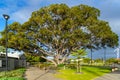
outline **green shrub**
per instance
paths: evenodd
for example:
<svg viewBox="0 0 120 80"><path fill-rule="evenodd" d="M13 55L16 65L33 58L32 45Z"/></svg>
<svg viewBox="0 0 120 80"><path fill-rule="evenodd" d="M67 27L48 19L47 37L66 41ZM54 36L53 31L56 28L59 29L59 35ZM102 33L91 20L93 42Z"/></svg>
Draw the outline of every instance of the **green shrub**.
<svg viewBox="0 0 120 80"><path fill-rule="evenodd" d="M49 68L51 70L57 70L61 68L58 67L53 66L55 65L50 65Z"/></svg>
<svg viewBox="0 0 120 80"><path fill-rule="evenodd" d="M24 78L18 77L3 77L5 78L0 78L0 80L26 80Z"/></svg>
<svg viewBox="0 0 120 80"><path fill-rule="evenodd" d="M76 69L76 64L70 64L66 65L68 68L72 69Z"/></svg>
<svg viewBox="0 0 120 80"><path fill-rule="evenodd" d="M0 80L26 80L23 78L23 75L25 71L25 68L21 68L21 69L16 69L17 70L7 71L6 75L5 75L5 72L0 72ZM7 75L7 76L6 76Z"/></svg>
<svg viewBox="0 0 120 80"><path fill-rule="evenodd" d="M84 58L83 61L85 63L90 63L91 59L89 58Z"/></svg>
<svg viewBox="0 0 120 80"><path fill-rule="evenodd" d="M60 64L56 67L64 67L65 64Z"/></svg>
<svg viewBox="0 0 120 80"><path fill-rule="evenodd" d="M118 63L118 60L114 58L110 58L106 60L106 63L109 64Z"/></svg>
<svg viewBox="0 0 120 80"><path fill-rule="evenodd" d="M94 61L98 63L102 63L104 61L101 59L95 59Z"/></svg>
<svg viewBox="0 0 120 80"><path fill-rule="evenodd" d="M52 64L46 63L39 63L35 65L37 67L41 69L48 68L50 68L48 67Z"/></svg>

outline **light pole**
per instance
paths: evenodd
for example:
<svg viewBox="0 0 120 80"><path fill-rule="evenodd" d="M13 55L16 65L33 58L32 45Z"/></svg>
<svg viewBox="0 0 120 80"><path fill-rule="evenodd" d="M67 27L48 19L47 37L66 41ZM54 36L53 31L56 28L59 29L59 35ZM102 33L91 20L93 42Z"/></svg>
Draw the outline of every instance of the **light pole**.
<svg viewBox="0 0 120 80"><path fill-rule="evenodd" d="M106 66L106 47L104 47L104 66Z"/></svg>
<svg viewBox="0 0 120 80"><path fill-rule="evenodd" d="M9 17L10 19L9 15L5 14L3 14L4 19L6 20L5 25L6 31L5 32L6 38L5 43L6 41L5 47L6 45L6 72L8 69L8 58L7 54L8 48L8 43L7 45L8 41L8 37L7 32L8 34L8 24L7 26L8 22L7 24Z"/></svg>

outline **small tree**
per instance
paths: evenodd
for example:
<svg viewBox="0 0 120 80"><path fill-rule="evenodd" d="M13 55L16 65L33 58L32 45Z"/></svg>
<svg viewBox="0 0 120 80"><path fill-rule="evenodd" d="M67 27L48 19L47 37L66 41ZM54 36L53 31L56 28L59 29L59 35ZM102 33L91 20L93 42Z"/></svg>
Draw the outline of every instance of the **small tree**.
<svg viewBox="0 0 120 80"><path fill-rule="evenodd" d="M72 52L72 57L73 55L75 59L79 59L84 57L82 56L84 56L88 53L83 49L80 49Z"/></svg>
<svg viewBox="0 0 120 80"><path fill-rule="evenodd" d="M81 62L83 59L82 58L85 54L86 56L86 51L84 49L81 49L77 50L73 52L72 53L72 57L73 55L77 63L77 72L81 72Z"/></svg>
<svg viewBox="0 0 120 80"><path fill-rule="evenodd" d="M94 61L98 63L103 63L103 60L101 59L95 59Z"/></svg>

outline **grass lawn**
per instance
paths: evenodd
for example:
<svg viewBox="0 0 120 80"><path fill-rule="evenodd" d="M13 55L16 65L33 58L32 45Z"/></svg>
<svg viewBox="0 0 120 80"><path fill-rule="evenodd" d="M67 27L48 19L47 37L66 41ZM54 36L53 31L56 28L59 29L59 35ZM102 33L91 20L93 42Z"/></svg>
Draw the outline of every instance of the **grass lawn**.
<svg viewBox="0 0 120 80"><path fill-rule="evenodd" d="M22 69L11 70L13 71L9 71L6 73L7 77L6 75L5 77L5 72L0 72L0 80L25 80L23 77L24 71L25 73L25 68L20 68Z"/></svg>
<svg viewBox="0 0 120 80"><path fill-rule="evenodd" d="M56 74L56 76L63 79L64 80L92 80L97 77L102 76L104 74L111 72L111 69L109 68L100 67L99 65L99 67L95 66L82 66L82 74L79 74L75 72L77 71L73 69L59 70L60 73L58 74Z"/></svg>

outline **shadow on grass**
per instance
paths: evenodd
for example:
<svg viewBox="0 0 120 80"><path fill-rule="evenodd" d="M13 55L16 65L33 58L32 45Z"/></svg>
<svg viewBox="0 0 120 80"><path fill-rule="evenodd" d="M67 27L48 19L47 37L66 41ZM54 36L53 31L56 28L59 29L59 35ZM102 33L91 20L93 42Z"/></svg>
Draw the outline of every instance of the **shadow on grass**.
<svg viewBox="0 0 120 80"><path fill-rule="evenodd" d="M90 73L93 73L94 75L96 75L96 76L101 76L101 73L109 73L106 71L107 68L109 70L110 69L102 66L84 66L83 69L84 70ZM97 72L97 70L94 70L94 68L97 68L99 72ZM85 69L84 67L86 67ZM89 67L88 69L87 67ZM91 69L90 69L91 68Z"/></svg>
<svg viewBox="0 0 120 80"><path fill-rule="evenodd" d="M84 68L83 67L84 70L90 73L92 73L97 76L99 76L101 75L97 73L97 72L89 70L90 69Z"/></svg>

